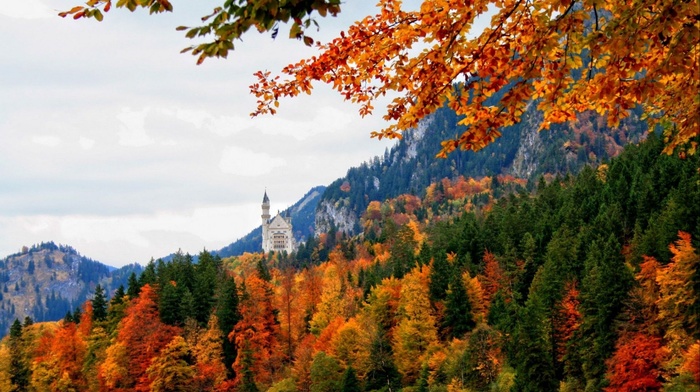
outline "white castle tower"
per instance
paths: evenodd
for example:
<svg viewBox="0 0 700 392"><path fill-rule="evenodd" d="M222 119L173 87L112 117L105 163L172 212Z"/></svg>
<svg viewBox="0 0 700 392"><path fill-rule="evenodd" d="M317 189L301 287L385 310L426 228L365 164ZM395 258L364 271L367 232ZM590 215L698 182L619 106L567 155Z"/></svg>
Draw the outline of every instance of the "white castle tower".
<svg viewBox="0 0 700 392"><path fill-rule="evenodd" d="M262 202L262 248L265 253L272 251L278 252L285 251L289 254L294 250L295 246L291 221L291 217L283 217L279 212L272 220L269 212L270 206L270 202L266 190Z"/></svg>

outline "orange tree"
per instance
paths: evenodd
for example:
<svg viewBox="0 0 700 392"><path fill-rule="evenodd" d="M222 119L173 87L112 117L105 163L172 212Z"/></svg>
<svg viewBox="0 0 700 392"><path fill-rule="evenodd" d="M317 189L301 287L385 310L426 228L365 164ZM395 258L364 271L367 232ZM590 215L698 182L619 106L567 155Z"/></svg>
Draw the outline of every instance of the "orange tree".
<svg viewBox="0 0 700 392"><path fill-rule="evenodd" d="M605 115L610 126L616 126L631 108L641 105L651 126L661 125L665 133L667 154L680 147L682 152L695 153L700 127L700 13L694 0L423 0L418 9L406 9L401 0L378 0L377 13L358 21L329 43L318 43L305 33L314 23L314 12L324 16L340 13L340 0L226 0L196 27L179 27L189 38L204 37L207 41L184 49L197 56L200 63L207 57L226 57L234 42L251 28L276 35L280 23L292 23L289 36L318 47L319 54L281 69L281 76L261 70L250 90L258 99L258 105L252 116L275 112L280 99L311 92L314 82L327 83L346 99L358 104L361 116L372 113L377 99L387 95L393 97L383 115L389 126L372 134L376 137L400 138L402 131L416 126L420 119L446 104L464 118L459 122L467 128L462 134L443 142L439 157L458 149L479 150L498 138L502 129L520 121L528 105L534 104L544 113L543 130L552 124L574 120L577 112L593 110ZM88 0L85 6L78 6L60 14L100 19L112 6L114 0ZM115 0L116 6L133 10L139 7L147 8L153 13L173 10L169 0ZM480 31L471 30L478 18L490 20L490 26Z"/></svg>

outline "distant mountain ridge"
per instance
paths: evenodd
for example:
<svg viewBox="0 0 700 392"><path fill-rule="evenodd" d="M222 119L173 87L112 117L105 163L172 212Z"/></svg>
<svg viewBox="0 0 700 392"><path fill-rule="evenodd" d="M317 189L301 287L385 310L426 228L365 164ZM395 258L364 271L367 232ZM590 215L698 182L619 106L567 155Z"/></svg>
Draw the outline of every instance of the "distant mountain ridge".
<svg viewBox="0 0 700 392"><path fill-rule="evenodd" d="M583 166L590 165L595 166L620 153L625 144L644 140L648 128L645 122L640 121L641 111L635 111L614 130L609 128L605 118L592 112L579 113L576 121L568 124L553 124L550 130L539 132L542 116L533 102L528 108L521 123L501 130L502 136L481 151L455 151L445 159L435 158L443 140L458 137L467 129L463 126L457 125L460 119L453 110L443 107L425 118L416 129L406 131L395 146L386 150L383 156L377 156L358 166L349 169L346 175L330 184L324 193L318 205L315 225L317 234L328 232L332 227L350 234L359 233L359 218L371 201L381 201L406 193L414 194L420 197L429 185L444 178L454 179L460 176L477 178L487 176L507 175L532 180L546 173L555 174L578 173Z"/></svg>
<svg viewBox="0 0 700 392"><path fill-rule="evenodd" d="M132 264L119 268L109 266L81 255L78 251L68 245L57 245L51 241L24 248L19 252L0 259L0 335L5 334L15 318L21 320L29 316L35 321L48 321L57 320L64 317L68 311L74 310L92 297L96 285L101 284L108 296L121 285L126 286L129 275L133 272L139 275L143 268L137 264Z"/></svg>

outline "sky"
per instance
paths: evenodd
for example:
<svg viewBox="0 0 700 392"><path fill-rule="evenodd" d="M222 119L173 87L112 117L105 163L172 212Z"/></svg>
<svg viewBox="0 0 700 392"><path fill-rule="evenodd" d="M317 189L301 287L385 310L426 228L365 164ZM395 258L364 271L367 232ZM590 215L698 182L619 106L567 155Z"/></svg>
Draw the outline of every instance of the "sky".
<svg viewBox="0 0 700 392"><path fill-rule="evenodd" d="M282 210L297 201L313 186L326 185L345 174L348 169L384 152L393 143L369 138L370 132L384 127L379 109L374 116L360 118L356 107L325 86L317 85L312 95L282 101L278 115L250 118L256 103L248 88L257 70L277 71L287 64L314 54L314 50L282 34L274 41L269 34L248 33L227 59L209 59L197 67L194 57L179 51L192 43L174 29L180 25L193 26L216 5L216 0L174 1L174 13L149 16L144 9L133 13L120 9L112 9L102 22L58 18L57 13L83 3L79 0L0 0L0 205L0 259L27 246L50 241L71 246L89 258L117 267L133 262L144 263L180 250L191 254L223 248L260 225L260 206L265 189L270 197L272 210ZM353 21L375 11L372 1L348 1L338 18L319 19L320 31L311 36L328 41Z"/></svg>

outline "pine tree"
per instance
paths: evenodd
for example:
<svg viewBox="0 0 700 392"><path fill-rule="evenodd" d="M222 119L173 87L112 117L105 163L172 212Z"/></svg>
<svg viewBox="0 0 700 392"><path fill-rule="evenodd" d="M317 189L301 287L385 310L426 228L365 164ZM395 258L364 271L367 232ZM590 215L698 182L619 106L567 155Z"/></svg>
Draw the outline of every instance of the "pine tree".
<svg viewBox="0 0 700 392"><path fill-rule="evenodd" d="M420 376L417 383L416 388L416 392L428 392L429 390L429 382L428 384L429 371L428 366L424 364L421 370Z"/></svg>
<svg viewBox="0 0 700 392"><path fill-rule="evenodd" d="M126 294L125 294L123 286L120 286L116 291L110 302L107 313L107 322L105 328L108 333L110 333L116 329L119 323L124 316L124 311L127 305L124 301Z"/></svg>
<svg viewBox="0 0 700 392"><path fill-rule="evenodd" d="M73 313L73 322L77 323L76 324L80 323L80 322L82 318L82 311L80 307L81 306L77 306Z"/></svg>
<svg viewBox="0 0 700 392"><path fill-rule="evenodd" d="M218 268L219 261L208 252L204 251L199 254L199 261L195 268L195 273L192 291L193 301L194 306L193 313L193 317L203 326L208 322L209 316L216 300L215 296Z"/></svg>
<svg viewBox="0 0 700 392"><path fill-rule="evenodd" d="M459 274L455 274L447 292L447 296L445 302L445 314L442 323L443 327L447 332L448 336L452 338L459 338L474 328L475 324L470 302L465 287Z"/></svg>
<svg viewBox="0 0 700 392"><path fill-rule="evenodd" d="M120 285L115 291L114 295L110 301L110 305L122 303L125 295L124 285Z"/></svg>
<svg viewBox="0 0 700 392"><path fill-rule="evenodd" d="M232 367L237 355L235 343L227 336L233 331L234 327L241 317L238 307L238 290L234 279L230 277L224 277L219 285L217 298L216 313L219 324L219 328L224 336L223 347L223 361L228 373L228 378L233 378L235 375Z"/></svg>
<svg viewBox="0 0 700 392"><path fill-rule="evenodd" d="M243 345L240 352L241 358L240 382L238 390L241 392L260 392L255 382L255 376L253 370L253 354L249 344L248 344L247 340Z"/></svg>
<svg viewBox="0 0 700 392"><path fill-rule="evenodd" d="M137 287L142 288L145 284L153 285L158 283L158 276L156 272L156 263L152 258L146 266L144 270L141 274L139 278ZM159 259L159 263L163 263L163 261ZM131 283L129 288L131 288ZM134 296L130 298L135 298Z"/></svg>
<svg viewBox="0 0 700 392"><path fill-rule="evenodd" d="M131 299L137 298L140 292L141 285L139 283L135 272L132 272L129 277L128 280L128 286L126 294Z"/></svg>
<svg viewBox="0 0 700 392"><path fill-rule="evenodd" d="M333 357L328 355L324 352L320 350L314 357L310 372L311 380L311 392L339 392L341 385L341 378L340 367L337 360Z"/></svg>
<svg viewBox="0 0 700 392"><path fill-rule="evenodd" d="M429 289L429 294L431 302L434 303L445 299L448 286L451 279L452 269L447 259L445 251L438 251L433 252L434 256L430 271L429 280L430 278Z"/></svg>
<svg viewBox="0 0 700 392"><path fill-rule="evenodd" d="M400 389L400 375L394 362L393 357L393 351L386 333L380 328L371 345L370 352L370 369L366 378L366 390L370 391L382 389L388 386L392 391Z"/></svg>
<svg viewBox="0 0 700 392"><path fill-rule="evenodd" d="M18 319L15 320L10 329L10 337L9 341L10 353L10 375L11 383L15 386L15 390L20 391L25 391L29 385L30 377L31 376L30 369L25 358L24 351L22 347L22 341L23 329Z"/></svg>
<svg viewBox="0 0 700 392"><path fill-rule="evenodd" d="M256 265L256 270L259 278L266 282L270 282L272 279L270 272L267 266L267 262L264 256L260 259L259 259Z"/></svg>
<svg viewBox="0 0 700 392"><path fill-rule="evenodd" d="M582 366L588 388L601 389L605 382L605 360L611 356L614 350L617 337L614 327L614 323L621 311L632 284L633 278L631 273L625 264L617 239L612 235L607 241L596 241L591 244L584 266L585 272L581 287L581 307L583 311L581 352Z"/></svg>
<svg viewBox="0 0 700 392"><path fill-rule="evenodd" d="M549 333L546 328L545 317L545 308L538 298L530 297L522 311L514 339L516 346L516 375L515 386L517 391L529 392L552 391L556 390L556 378L551 349L552 345L548 339Z"/></svg>
<svg viewBox="0 0 700 392"><path fill-rule="evenodd" d="M361 388L360 383L352 366L348 366L346 370L343 374L343 377L341 383L341 392L361 392Z"/></svg>
<svg viewBox="0 0 700 392"><path fill-rule="evenodd" d="M161 288L158 298L158 312L163 323L170 325L180 325L183 321L180 311L180 306L182 298L182 289L180 289L171 283L166 283Z"/></svg>
<svg viewBox="0 0 700 392"><path fill-rule="evenodd" d="M106 320L107 316L107 302L104 293L104 291L100 284L96 284L95 291L93 299L91 300L93 309L92 316L93 321L102 321Z"/></svg>

